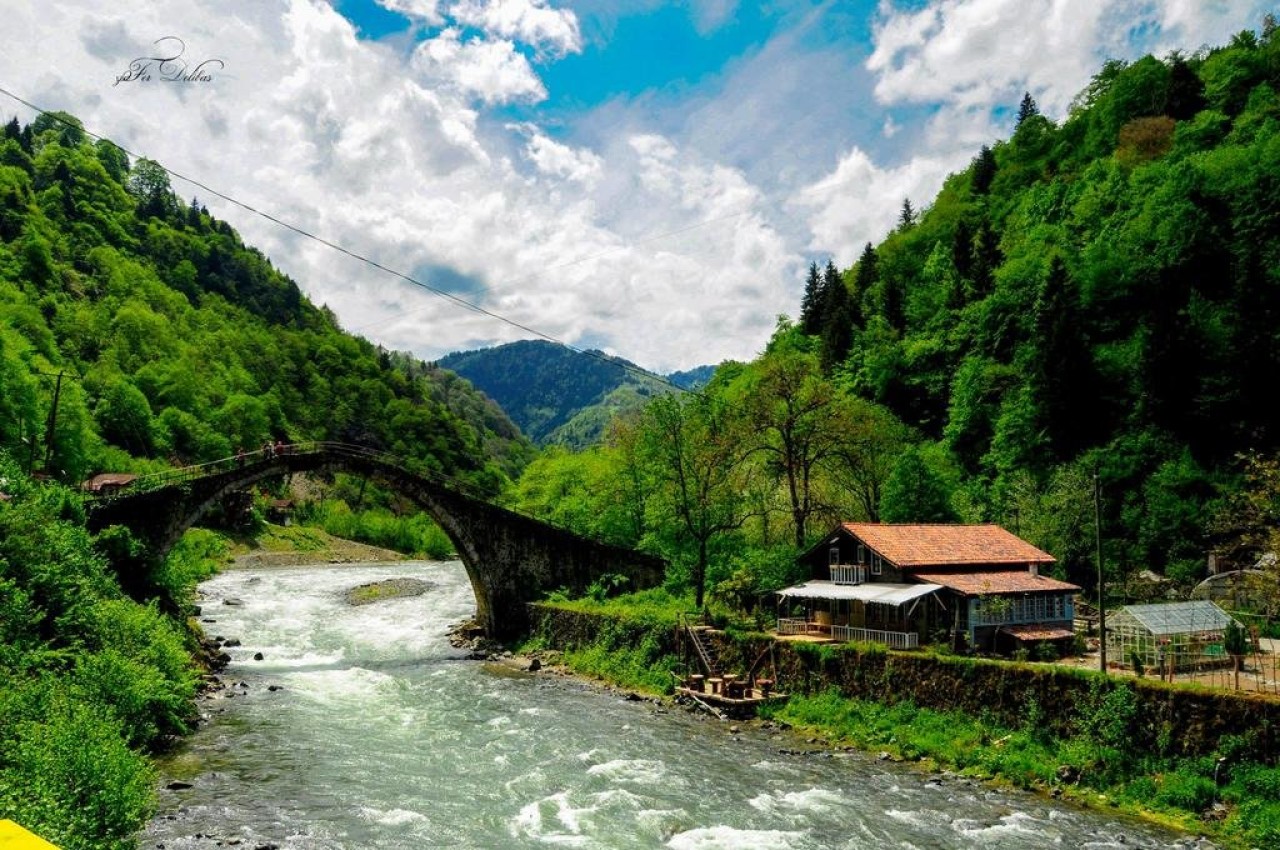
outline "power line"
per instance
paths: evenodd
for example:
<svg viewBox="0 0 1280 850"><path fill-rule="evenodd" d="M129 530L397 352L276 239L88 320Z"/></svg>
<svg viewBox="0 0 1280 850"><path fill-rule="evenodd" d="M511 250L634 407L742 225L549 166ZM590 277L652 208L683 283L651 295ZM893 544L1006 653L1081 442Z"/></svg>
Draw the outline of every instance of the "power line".
<svg viewBox="0 0 1280 850"><path fill-rule="evenodd" d="M156 163L168 175L183 181L267 221L355 260L434 294L464 308L496 320L580 354L622 369L629 373L654 380L682 393L690 392L667 378L598 351L580 348L540 330L432 285L284 220L214 188L201 181ZM41 115L73 128L96 140L107 141L135 160L146 158L84 127L75 127L60 116L42 108L0 86L0 92ZM729 216L708 220L646 241L651 241L745 214L746 210ZM545 270L539 274L589 260L627 246L622 246L594 255L582 258Z"/></svg>

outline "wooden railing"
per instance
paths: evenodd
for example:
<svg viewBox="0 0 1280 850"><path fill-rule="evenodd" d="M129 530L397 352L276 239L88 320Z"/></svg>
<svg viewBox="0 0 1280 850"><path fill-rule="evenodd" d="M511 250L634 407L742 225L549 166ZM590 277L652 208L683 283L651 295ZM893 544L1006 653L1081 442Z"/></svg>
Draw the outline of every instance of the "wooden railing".
<svg viewBox="0 0 1280 850"><path fill-rule="evenodd" d="M831 581L838 584L861 584L865 582L867 577L867 567L862 565L831 564L830 569Z"/></svg>
<svg viewBox="0 0 1280 850"><path fill-rule="evenodd" d="M778 618L778 635L786 635L829 634L832 627L817 622L798 618Z"/></svg>
<svg viewBox="0 0 1280 850"><path fill-rule="evenodd" d="M884 644L893 649L914 649L919 647L919 635L914 632L903 632L879 630L856 627L835 625L831 627L831 635L834 640L849 642L870 642Z"/></svg>

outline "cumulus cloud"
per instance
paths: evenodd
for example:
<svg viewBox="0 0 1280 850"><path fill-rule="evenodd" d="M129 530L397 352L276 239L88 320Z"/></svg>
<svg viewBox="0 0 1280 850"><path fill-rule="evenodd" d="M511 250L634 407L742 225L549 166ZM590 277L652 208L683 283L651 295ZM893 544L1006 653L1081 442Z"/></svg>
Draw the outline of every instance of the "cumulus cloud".
<svg viewBox="0 0 1280 850"><path fill-rule="evenodd" d="M876 164L863 146L853 146L839 158L833 171L799 192L797 205L810 211L811 249L843 250L849 238L875 241L892 227L904 196L920 207L936 194L947 174L965 166L980 146L1008 135L1016 106L1024 91L1032 92L1044 114L1061 119L1076 95L1107 58L1132 59L1149 52L1162 56L1175 49L1191 53L1203 44L1221 42L1234 30L1261 20L1266 2L1212 3L1190 0L1152 3L1142 0L937 0L921 5L882 0L873 24L873 49L864 66L874 76L874 100L891 112L884 125L883 136L901 139L910 135L896 161ZM926 112L910 121L894 117L895 108Z"/></svg>
<svg viewBox="0 0 1280 850"><path fill-rule="evenodd" d="M447 28L438 35L422 42L414 52L411 66L428 82L438 82L451 85L467 95L477 97L487 104L500 104L515 101L537 102L545 99L547 95L545 88L525 56L516 50L514 43L507 40L492 40L475 37L464 39L457 28Z"/></svg>
<svg viewBox="0 0 1280 850"><path fill-rule="evenodd" d="M800 191L794 201L799 207L811 210L812 250L831 250L831 246L841 246L841 265L850 265L866 242L879 242L895 225L904 199L911 199L913 207L918 210L925 207L947 175L964 165L963 155L939 156L917 156L896 167L879 167L863 149L855 147L843 156L832 173Z"/></svg>
<svg viewBox="0 0 1280 850"><path fill-rule="evenodd" d="M524 154L541 174L583 184L592 184L600 178L604 165L602 158L588 149L576 148L558 142L543 134L535 124L512 125L515 130L525 134L527 138Z"/></svg>
<svg viewBox="0 0 1280 850"><path fill-rule="evenodd" d="M796 309L807 250L833 253L842 265L891 226L904 196L924 207L944 177L1000 131L992 107L1028 83L1045 106L1043 74L1078 66L1082 84L1096 63L1043 57L1049 71L1016 69L1020 54L997 47L988 85L964 51L985 49L988 27L969 7L996 10L1010 27L1036 30L1011 2L942 0L929 18L883 5L876 19L875 70L834 40L817 44L826 19L814 18L725 67L724 77L663 102L664 114L609 104L587 116L559 111L554 132L535 110L549 96L537 68L583 46L577 16L538 0L378 0L430 28L416 45L366 40L325 0L229 0L214 7L177 0L71 0L45 4L0 0L0 15L14 48L0 52L0 77L7 87L48 108L68 110L120 144L355 251L568 342L602 347L652 368L668 369L749 356L766 341L777 313ZM385 345L430 356L529 335L341 255L175 180L178 193L199 198L350 327ZM226 68L208 84L113 83L134 52L171 33L181 35L192 61L216 57ZM1217 5L1178 0L1164 5L1166 27L1241 25ZM734 4L711 0L702 8L712 22ZM1072 56L1096 48L1066 33ZM956 60L954 80L939 78L948 56ZM1054 44L1024 32L1047 55ZM9 103L25 122L35 116ZM946 109L962 123L942 123ZM898 126L890 146L882 131Z"/></svg>
<svg viewBox="0 0 1280 850"><path fill-rule="evenodd" d="M444 19L440 12L438 0L375 0L379 5L391 11L399 13L416 20L432 25L438 25L443 23Z"/></svg>
<svg viewBox="0 0 1280 850"><path fill-rule="evenodd" d="M554 57L581 51L582 43L577 17L571 10L549 8L544 0L461 0L449 12L460 23L480 29L489 34L530 45Z"/></svg>

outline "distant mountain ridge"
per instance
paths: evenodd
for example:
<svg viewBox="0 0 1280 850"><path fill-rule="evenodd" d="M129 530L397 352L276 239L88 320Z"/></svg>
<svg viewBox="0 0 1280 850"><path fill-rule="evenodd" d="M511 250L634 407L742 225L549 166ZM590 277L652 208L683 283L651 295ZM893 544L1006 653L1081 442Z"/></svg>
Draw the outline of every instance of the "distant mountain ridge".
<svg viewBox="0 0 1280 850"><path fill-rule="evenodd" d="M561 444L579 448L598 441L609 421L620 412L638 408L657 395L704 386L716 367L704 366L665 377L650 373L630 361L596 352L580 352L548 341L524 340L484 349L452 353L437 361L438 366L458 374L499 405L530 439L540 445Z"/></svg>

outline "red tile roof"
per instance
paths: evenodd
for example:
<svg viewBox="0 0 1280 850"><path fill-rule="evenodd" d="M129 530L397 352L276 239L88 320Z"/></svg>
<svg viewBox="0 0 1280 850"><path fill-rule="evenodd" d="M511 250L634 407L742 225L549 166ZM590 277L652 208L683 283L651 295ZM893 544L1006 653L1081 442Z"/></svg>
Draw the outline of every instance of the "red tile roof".
<svg viewBox="0 0 1280 850"><path fill-rule="evenodd" d="M997 525L843 523L843 528L857 537L899 568L979 564L1000 564L1021 565L1054 563L1056 559Z"/></svg>
<svg viewBox="0 0 1280 850"><path fill-rule="evenodd" d="M941 585L965 595L972 595L1035 592L1078 592L1081 588L1073 584L1033 574L1027 571L1002 571L998 572L956 573L912 573L913 578L919 581Z"/></svg>
<svg viewBox="0 0 1280 850"><path fill-rule="evenodd" d="M1031 641L1054 640L1072 638L1076 635L1072 630L1062 627L1053 627L1037 624L1016 625L1004 626L1000 630L1022 641Z"/></svg>

